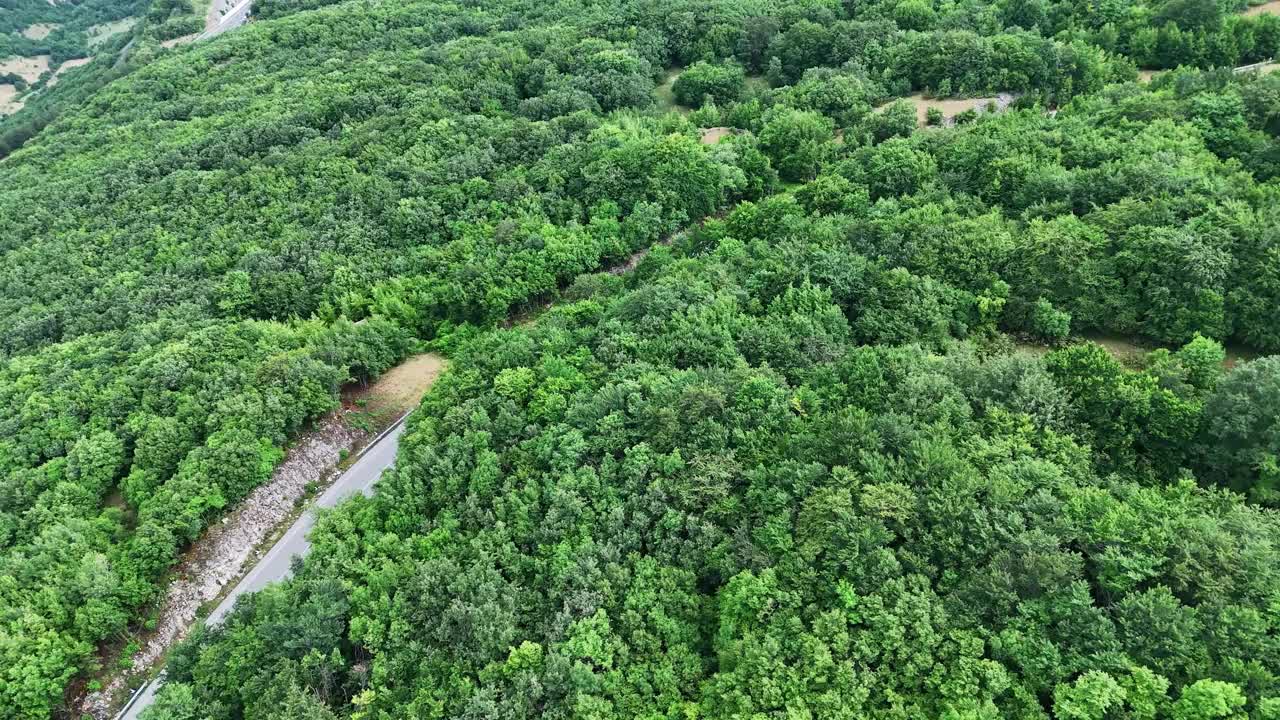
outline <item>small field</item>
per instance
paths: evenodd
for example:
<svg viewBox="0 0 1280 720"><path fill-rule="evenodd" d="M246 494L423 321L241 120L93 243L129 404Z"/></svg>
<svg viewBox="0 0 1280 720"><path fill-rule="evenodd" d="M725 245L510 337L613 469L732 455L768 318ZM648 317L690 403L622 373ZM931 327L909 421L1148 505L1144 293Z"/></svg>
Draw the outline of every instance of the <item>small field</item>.
<svg viewBox="0 0 1280 720"><path fill-rule="evenodd" d="M440 356L430 352L410 357L384 374L369 386L351 389L343 394L343 403L346 408L362 410L370 414L376 422L384 418L394 419L416 406L443 369L446 361Z"/></svg>
<svg viewBox="0 0 1280 720"><path fill-rule="evenodd" d="M101 44L110 38L126 31L133 27L138 22L138 18L126 18L112 22L90 26L87 31L88 37L88 44L91 48Z"/></svg>
<svg viewBox="0 0 1280 720"><path fill-rule="evenodd" d="M12 73L20 76L29 83L35 83L43 73L49 70L50 64L50 55L40 55L32 57L10 57L0 62L0 75Z"/></svg>
<svg viewBox="0 0 1280 720"><path fill-rule="evenodd" d="M77 67L80 67L91 62L93 58L79 58L68 60L58 67L54 74L48 81L46 87L51 87L55 85L62 74Z"/></svg>
<svg viewBox="0 0 1280 720"><path fill-rule="evenodd" d="M1159 347L1153 345L1143 344L1132 338L1098 333L1089 333L1076 340L1092 342L1103 348L1119 362L1127 367L1140 367L1146 355ZM1225 368L1229 369L1240 363L1260 357L1261 353L1237 346L1229 345L1226 348ZM1042 356L1052 348L1035 343L1018 342L1017 347L1019 351Z"/></svg>
<svg viewBox="0 0 1280 720"><path fill-rule="evenodd" d="M18 92L16 86L9 84L0 84L0 116L8 115L13 113L20 109L23 104L17 100Z"/></svg>
<svg viewBox="0 0 1280 720"><path fill-rule="evenodd" d="M30 26L22 30L21 34L25 37L32 40L42 40L49 36L53 31L60 27L58 24L42 23L38 23Z"/></svg>
<svg viewBox="0 0 1280 720"><path fill-rule="evenodd" d="M906 100L915 106L918 126L924 127L927 123L927 112L929 108L937 108L943 113L944 124L950 124L957 115L972 109L979 113L986 112L989 106L994 102L997 112L1005 110L1015 99L1012 94L1002 93L996 96L961 99L953 98L949 99L927 98L920 92L906 97L896 99L877 108L880 111L899 100Z"/></svg>
<svg viewBox="0 0 1280 720"><path fill-rule="evenodd" d="M1272 0L1263 4L1253 6L1246 9L1241 14L1247 16L1253 16L1267 14L1280 14L1280 0Z"/></svg>

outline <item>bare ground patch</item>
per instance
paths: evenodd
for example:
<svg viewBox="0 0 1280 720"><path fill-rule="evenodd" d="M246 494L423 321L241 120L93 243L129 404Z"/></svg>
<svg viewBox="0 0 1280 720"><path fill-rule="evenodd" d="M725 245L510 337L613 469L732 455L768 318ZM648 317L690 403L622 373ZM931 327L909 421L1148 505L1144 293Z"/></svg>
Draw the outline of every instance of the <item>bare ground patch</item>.
<svg viewBox="0 0 1280 720"><path fill-rule="evenodd" d="M61 25L49 23L36 23L22 30L21 34L25 37L32 40L43 40L48 36Z"/></svg>
<svg viewBox="0 0 1280 720"><path fill-rule="evenodd" d="M50 55L39 55L30 57L10 57L0 61L0 75L11 73L20 76L29 83L35 83L43 73L49 70L50 64Z"/></svg>
<svg viewBox="0 0 1280 720"><path fill-rule="evenodd" d="M444 368L444 359L432 353L426 353L410 357L385 373L372 384L363 388L354 388L343 395L343 404L350 409L362 408L375 416L387 415L396 418L415 407Z"/></svg>
<svg viewBox="0 0 1280 720"><path fill-rule="evenodd" d="M1280 14L1280 0L1270 0L1272 1L1246 8L1241 14L1247 16L1253 16L1267 14Z"/></svg>
<svg viewBox="0 0 1280 720"><path fill-rule="evenodd" d="M128 30L136 24L139 19L135 17L131 17L106 23L91 26L87 29L88 41L88 46L93 47L102 43L112 37Z"/></svg>
<svg viewBox="0 0 1280 720"><path fill-rule="evenodd" d="M921 92L906 97L896 99L877 108L877 111L881 111L899 100L906 100L915 107L918 126L924 127L927 123L927 113L929 108L937 108L942 112L944 124L951 124L956 116L968 110L974 110L979 113L986 112L993 103L997 112L1007 109L1016 98L1011 93L1001 93L996 96L964 99L952 98L948 99L926 98Z"/></svg>
<svg viewBox="0 0 1280 720"><path fill-rule="evenodd" d="M734 128L723 126L704 128L699 130L700 136L700 142L705 145L715 145L725 138L735 134Z"/></svg>
<svg viewBox="0 0 1280 720"><path fill-rule="evenodd" d="M18 91L15 85L9 84L0 84L0 116L9 115L14 113L21 109L23 103L17 99Z"/></svg>
<svg viewBox="0 0 1280 720"><path fill-rule="evenodd" d="M66 72L75 68L83 66L91 62L93 58L79 58L68 60L58 67L53 76L48 80L47 87L53 87L57 82L59 77Z"/></svg>

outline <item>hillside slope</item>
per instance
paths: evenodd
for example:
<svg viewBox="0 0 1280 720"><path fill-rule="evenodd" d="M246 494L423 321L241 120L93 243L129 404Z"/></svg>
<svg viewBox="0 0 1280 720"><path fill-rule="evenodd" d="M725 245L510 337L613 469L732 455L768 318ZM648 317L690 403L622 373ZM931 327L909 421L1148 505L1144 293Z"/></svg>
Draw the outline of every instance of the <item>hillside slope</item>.
<svg viewBox="0 0 1280 720"><path fill-rule="evenodd" d="M384 712L400 716L744 713L796 713L1028 715L1073 703L1143 708L1205 695L1263 718L1275 691L1274 516L1249 505L1276 503L1275 364L1264 360L1221 378L1219 341L1280 350L1276 191L1280 78L1182 70L1136 86L1145 28L1160 20L1165 63L1230 64L1275 52L1275 20L1136 3L1105 18L1082 6L747 2L302 2L263 3L260 20L223 38L162 56L99 90L0 164L0 717L48 717L100 644L141 621L179 550L271 473L290 437L334 404L341 384L378 375L424 340L448 347L563 289L575 303L533 327L467 343L415 433L387 498L341 511L301 581L251 602L227 632L192 644L172 668L171 717ZM1118 332L1175 347L1133 373L1086 347L1035 360L1007 357L1002 331L1060 344L1080 331ZM924 92L1018 95L1010 111L918 130L915 109L892 98ZM660 250L625 281L588 274L673 237L676 259ZM669 73L682 108L664 107L654 89ZM820 674L764 683L792 666Z"/></svg>

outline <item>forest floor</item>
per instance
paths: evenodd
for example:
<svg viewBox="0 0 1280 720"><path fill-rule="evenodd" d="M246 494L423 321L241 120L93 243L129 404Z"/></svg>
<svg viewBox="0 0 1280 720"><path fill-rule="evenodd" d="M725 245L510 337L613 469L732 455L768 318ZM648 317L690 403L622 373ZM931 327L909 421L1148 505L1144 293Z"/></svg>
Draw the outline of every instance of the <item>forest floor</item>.
<svg viewBox="0 0 1280 720"><path fill-rule="evenodd" d="M109 719L132 685L162 663L169 650L187 635L203 611L213 606L271 546L276 538L300 514L308 499L318 494L340 474L345 459L413 408L444 368L444 358L430 353L412 356L368 386L348 388L342 395L342 407L317 421L296 439L268 481L254 490L219 522L214 524L186 551L174 571L158 610L127 646L117 645L102 648L98 657L104 668L95 679L101 690L91 692L79 685L67 703L77 717L87 715L100 720ZM125 647L137 650L123 658Z"/></svg>

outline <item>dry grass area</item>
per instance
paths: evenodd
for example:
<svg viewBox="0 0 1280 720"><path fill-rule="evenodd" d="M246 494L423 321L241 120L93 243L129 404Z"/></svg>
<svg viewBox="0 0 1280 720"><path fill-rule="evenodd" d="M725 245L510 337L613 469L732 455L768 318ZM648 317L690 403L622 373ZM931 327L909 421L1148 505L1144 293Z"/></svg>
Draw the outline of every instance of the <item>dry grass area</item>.
<svg viewBox="0 0 1280 720"><path fill-rule="evenodd" d="M55 85L62 74L77 67L83 66L91 62L92 58L87 57L85 58L79 58L68 60L58 67L54 74L47 82L47 87L51 87Z"/></svg>
<svg viewBox="0 0 1280 720"><path fill-rule="evenodd" d="M985 111L990 103L995 103L998 110L1003 110L1012 102L1013 96L1005 94L989 97L958 99L954 98L948 99L926 98L920 92L906 97L897 99L877 108L877 112L900 100L905 100L911 103L915 107L918 125L922 127L927 124L927 112L930 107L938 108L943 114L944 122L949 123L956 115L971 109L975 110L980 113Z"/></svg>
<svg viewBox="0 0 1280 720"><path fill-rule="evenodd" d="M424 353L409 358L384 374L377 380L366 387L352 389L343 395L344 406L362 408L378 419L394 419L416 406L422 397L444 368L445 359L433 353Z"/></svg>
<svg viewBox="0 0 1280 720"><path fill-rule="evenodd" d="M108 23L101 24L90 26L87 31L88 37L88 45L92 48L104 42L111 37L126 31L133 27L137 23L139 19L135 17L133 18L126 18Z"/></svg>
<svg viewBox="0 0 1280 720"><path fill-rule="evenodd" d="M12 114L22 107L22 103L17 100L18 91L14 85L8 84L0 84L0 116L4 116Z"/></svg>
<svg viewBox="0 0 1280 720"><path fill-rule="evenodd" d="M1280 0L1272 0L1263 4L1250 7L1240 13L1246 16L1253 16L1265 14L1280 14Z"/></svg>
<svg viewBox="0 0 1280 720"><path fill-rule="evenodd" d="M0 75L11 73L21 76L29 83L34 83L50 66L50 55L40 55L31 57L9 57L0 62Z"/></svg>
<svg viewBox="0 0 1280 720"><path fill-rule="evenodd" d="M735 132L733 128L724 126L717 126L708 128L700 129L700 142L705 145L713 145L717 144L726 137L732 136Z"/></svg>
<svg viewBox="0 0 1280 720"><path fill-rule="evenodd" d="M43 40L48 36L61 25L46 23L38 23L30 26L22 30L21 34L25 37L32 40Z"/></svg>

